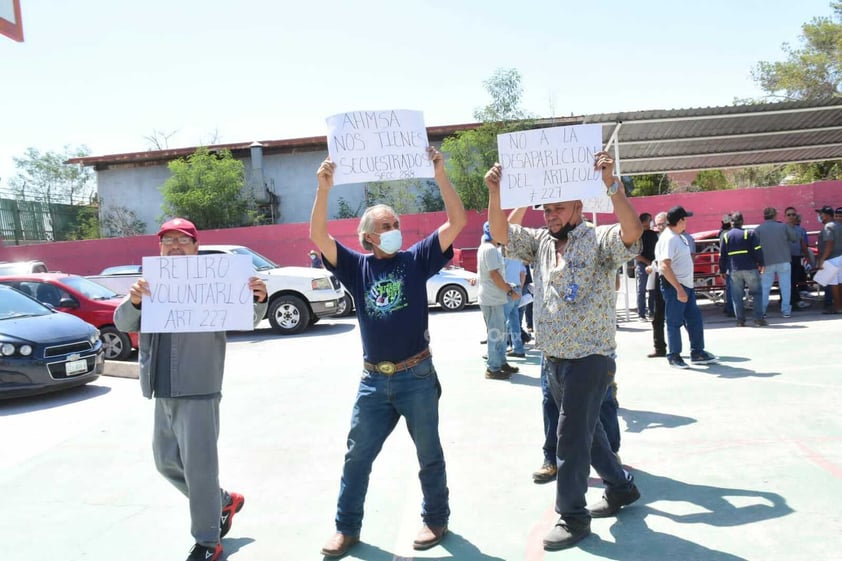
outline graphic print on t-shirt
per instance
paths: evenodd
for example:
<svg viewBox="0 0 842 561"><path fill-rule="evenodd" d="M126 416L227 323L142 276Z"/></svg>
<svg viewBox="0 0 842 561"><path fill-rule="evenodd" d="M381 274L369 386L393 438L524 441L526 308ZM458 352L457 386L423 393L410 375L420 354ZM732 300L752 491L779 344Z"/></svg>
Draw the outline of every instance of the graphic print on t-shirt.
<svg viewBox="0 0 842 561"><path fill-rule="evenodd" d="M371 317L384 317L390 315L396 311L407 307L406 295L404 289L404 278L396 271L374 281L366 293L365 311Z"/></svg>

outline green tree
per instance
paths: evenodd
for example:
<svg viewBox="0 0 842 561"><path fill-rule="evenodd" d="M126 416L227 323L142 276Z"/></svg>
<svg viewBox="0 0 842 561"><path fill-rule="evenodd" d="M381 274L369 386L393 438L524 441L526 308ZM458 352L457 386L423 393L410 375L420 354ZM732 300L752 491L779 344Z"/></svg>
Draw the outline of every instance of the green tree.
<svg viewBox="0 0 842 561"><path fill-rule="evenodd" d="M86 146L72 147L67 145L62 152L49 151L43 154L35 147L28 147L23 157L12 157L18 173L9 180L9 184L19 200L34 200L46 203L89 204L96 191L92 170L82 165L69 165L64 163L70 158L87 156L91 153Z"/></svg>
<svg viewBox="0 0 842 561"><path fill-rule="evenodd" d="M160 187L164 200L162 210L165 216L183 216L189 218L200 229L225 228L250 225L255 223L255 210L243 190L245 183L245 171L243 163L233 157L230 151L226 150L212 153L207 147L201 147L185 159L181 158L173 161L168 166L172 176Z"/></svg>
<svg viewBox="0 0 842 561"><path fill-rule="evenodd" d="M667 174L645 174L632 177L632 185L631 196L646 196L666 194L671 191L672 185L670 180Z"/></svg>
<svg viewBox="0 0 842 561"><path fill-rule="evenodd" d="M392 207L399 214L406 214L422 212L428 212L442 210L444 206L437 186L431 180L419 179L408 179L399 181L379 182L368 182L365 187L367 206L378 204L386 204Z"/></svg>
<svg viewBox="0 0 842 561"><path fill-rule="evenodd" d="M704 170L699 172L696 178L692 181L691 185L698 191L711 191L732 189L733 187L730 183L722 170L715 169L713 170Z"/></svg>
<svg viewBox="0 0 842 561"><path fill-rule="evenodd" d="M532 117L520 107L523 91L521 85L521 76L516 69L499 69L483 84L493 100L490 104L474 112L474 117L483 123L475 129L456 132L453 136L446 138L442 144L442 150L448 157L446 164L449 176L466 209L484 210L488 203L488 192L483 180L485 172L498 160L497 135L527 129L532 125L528 120Z"/></svg>
<svg viewBox="0 0 842 561"><path fill-rule="evenodd" d="M761 61L752 72L753 78L766 93L768 99L801 100L818 100L839 96L842 83L842 2L834 1L829 3L833 14L829 16L813 18L810 22L803 24L799 47L793 47L786 43L781 46L787 60L777 62ZM839 161L790 164L782 171L790 183L808 183L819 180L842 179L842 166Z"/></svg>
<svg viewBox="0 0 842 561"><path fill-rule="evenodd" d="M764 165L738 169L725 174L736 189L744 188L774 186L780 185L786 174L784 166L778 165Z"/></svg>
<svg viewBox="0 0 842 561"><path fill-rule="evenodd" d="M787 56L786 60L775 62L761 61L752 72L753 78L770 97L789 100L822 99L839 95L842 78L842 2L834 1L830 3L833 14L829 17L817 17L802 25L801 47L794 48L785 42L781 48Z"/></svg>

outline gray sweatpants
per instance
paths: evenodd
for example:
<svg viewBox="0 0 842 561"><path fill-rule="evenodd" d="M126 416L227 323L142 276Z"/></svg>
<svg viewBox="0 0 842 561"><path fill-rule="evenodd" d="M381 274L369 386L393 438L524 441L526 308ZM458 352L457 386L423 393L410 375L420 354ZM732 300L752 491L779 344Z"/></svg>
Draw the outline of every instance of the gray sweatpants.
<svg viewBox="0 0 842 561"><path fill-rule="evenodd" d="M219 541L222 498L218 477L218 461L217 444L219 432L219 409L220 397L206 399L155 398L153 453L156 467L163 476L188 498L191 518L191 532L197 544L214 547Z"/></svg>

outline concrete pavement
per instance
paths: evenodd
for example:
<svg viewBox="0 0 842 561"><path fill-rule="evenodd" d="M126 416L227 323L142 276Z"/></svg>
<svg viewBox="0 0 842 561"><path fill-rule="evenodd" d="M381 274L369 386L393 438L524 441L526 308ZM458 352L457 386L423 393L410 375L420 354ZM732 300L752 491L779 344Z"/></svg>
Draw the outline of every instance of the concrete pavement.
<svg viewBox="0 0 842 561"><path fill-rule="evenodd" d="M614 518L593 521L593 535L571 550L544 553L540 541L557 518L553 510L554 485L534 485L529 474L541 464L541 425L538 353L530 350L510 383L483 379L483 322L478 309L430 315L432 347L442 384L441 424L451 495L451 533L437 548L415 553L410 544L420 524L420 493L414 448L401 422L373 467L361 543L347 558L374 561L445 559L472 561L570 559L750 561L841 560L842 428L838 413L842 316L824 316L812 309L785 320L769 312L771 327L737 329L712 306L705 303L707 349L721 357L719 364L682 371L669 368L664 359L646 359L652 341L648 323L622 322L618 335L618 374L623 460L634 472L643 498ZM73 392L0 403L3 454L0 458L0 492L4 498L3 558L17 561L182 560L192 544L186 501L155 472L150 451L152 404L140 396L136 380L108 376ZM246 495L246 504L223 543L227 560L320 559L319 548L331 533L346 435L360 367L359 336L354 319L324 320L299 337L276 337L267 327L230 336L220 443L222 484ZM594 478L588 498L595 501L602 492Z"/></svg>

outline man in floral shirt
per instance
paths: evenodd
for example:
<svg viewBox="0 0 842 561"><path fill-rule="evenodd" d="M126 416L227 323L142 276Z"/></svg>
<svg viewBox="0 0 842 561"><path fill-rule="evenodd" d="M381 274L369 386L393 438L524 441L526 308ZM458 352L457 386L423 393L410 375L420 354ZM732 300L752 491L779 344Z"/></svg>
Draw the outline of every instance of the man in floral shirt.
<svg viewBox="0 0 842 561"><path fill-rule="evenodd" d="M500 202L501 165L495 164L484 177L490 194L488 214L493 239L507 245L509 255L533 263L535 283L542 287L540 299L536 298L536 347L543 351L550 389L560 411L558 422L556 508L561 517L542 542L549 551L567 548L589 535L591 518L612 516L622 507L636 501L640 495L631 475L625 471L612 451L599 417L600 406L614 370L616 293L614 287L616 269L639 253L642 228L636 212L627 199L619 178L614 175L614 162L606 152L595 154L595 168L600 171L620 224L597 227L583 221L581 200L543 204L546 229L527 228L508 223ZM591 464L605 482L605 494L599 503L586 508L585 493Z"/></svg>

